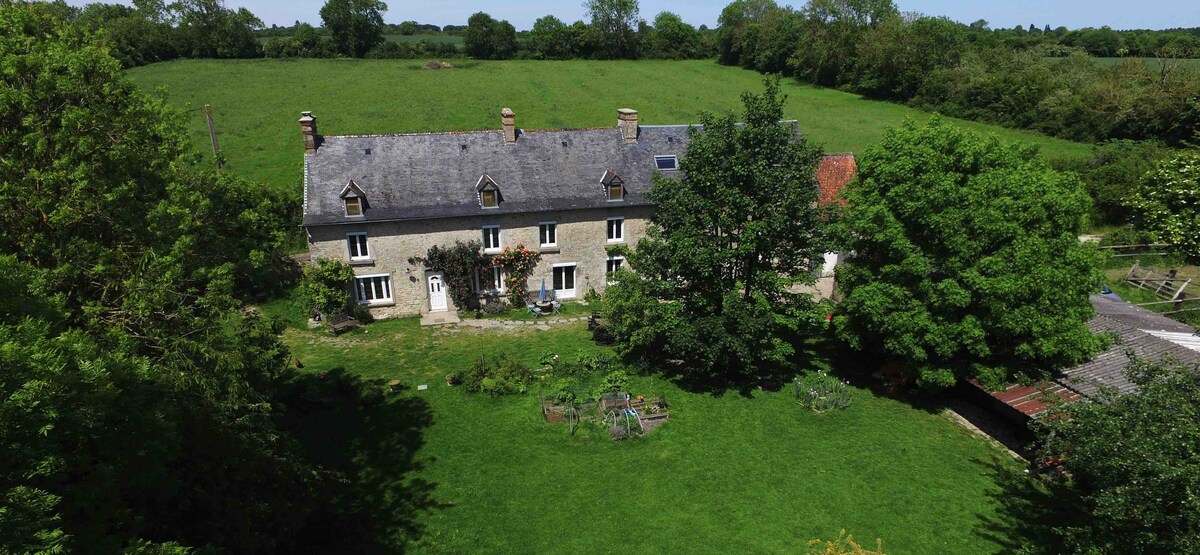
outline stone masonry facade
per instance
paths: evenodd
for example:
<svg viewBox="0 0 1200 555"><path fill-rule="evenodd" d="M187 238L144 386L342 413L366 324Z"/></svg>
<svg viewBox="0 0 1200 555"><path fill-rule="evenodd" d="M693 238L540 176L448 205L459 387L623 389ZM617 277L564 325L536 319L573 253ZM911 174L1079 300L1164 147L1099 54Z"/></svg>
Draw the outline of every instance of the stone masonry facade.
<svg viewBox="0 0 1200 555"><path fill-rule="evenodd" d="M513 214L503 214L424 220L374 222L309 228L310 253L314 260L321 258L341 260L350 263L358 276L388 275L393 302L369 304L372 315L379 317L406 316L429 312L429 296L426 289L427 268L407 262L410 257L424 257L430 247L452 245L457 241L481 241L484 225L500 227L501 248L522 245L541 254L538 264L528 278L528 289L534 297L539 294L543 278L549 291L553 286L553 268L555 264L576 264L574 297L559 296L562 300L581 299L588 290L603 291L609 256L607 247L620 244L632 249L644 234L654 208L646 206L617 206L611 208ZM366 233L370 261L350 261L348 234ZM541 222L555 222L557 247L541 248L539 235ZM623 218L622 241L608 242L608 218ZM458 309L448 297L448 310Z"/></svg>

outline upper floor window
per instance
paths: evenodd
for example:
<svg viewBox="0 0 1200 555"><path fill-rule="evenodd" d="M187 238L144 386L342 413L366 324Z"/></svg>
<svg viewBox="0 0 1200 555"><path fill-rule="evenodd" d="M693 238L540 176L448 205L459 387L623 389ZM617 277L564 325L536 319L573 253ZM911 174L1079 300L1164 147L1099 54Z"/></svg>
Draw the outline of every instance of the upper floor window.
<svg viewBox="0 0 1200 555"><path fill-rule="evenodd" d="M350 260L370 260L370 255L368 250L367 237L367 233L351 233L347 235L348 239L348 250Z"/></svg>
<svg viewBox="0 0 1200 555"><path fill-rule="evenodd" d="M607 218L607 242L620 242L624 241L623 226L623 218L621 217Z"/></svg>
<svg viewBox="0 0 1200 555"><path fill-rule="evenodd" d="M361 199L357 197L349 197L344 199L345 205L345 211L347 216L361 216L363 215Z"/></svg>
<svg viewBox="0 0 1200 555"><path fill-rule="evenodd" d="M499 203L498 198L498 192L493 190L485 190L480 193L481 197L481 204L483 208L497 208Z"/></svg>
<svg viewBox="0 0 1200 555"><path fill-rule="evenodd" d="M501 233L500 226L496 225L484 225L482 229L483 245L484 251L499 251L501 248Z"/></svg>
<svg viewBox="0 0 1200 555"><path fill-rule="evenodd" d="M674 155L660 155L654 157L656 168L660 170L668 171L679 170L678 158Z"/></svg>
<svg viewBox="0 0 1200 555"><path fill-rule="evenodd" d="M540 247L553 247L557 246L556 227L556 222L541 222L539 225L539 243Z"/></svg>

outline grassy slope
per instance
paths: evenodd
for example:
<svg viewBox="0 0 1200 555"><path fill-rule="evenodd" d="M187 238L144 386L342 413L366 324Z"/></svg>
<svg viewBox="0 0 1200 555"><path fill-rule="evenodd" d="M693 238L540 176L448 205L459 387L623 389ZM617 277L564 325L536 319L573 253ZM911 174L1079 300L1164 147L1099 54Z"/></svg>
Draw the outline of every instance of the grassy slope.
<svg viewBox="0 0 1200 555"><path fill-rule="evenodd" d="M435 71L419 69L422 60L188 60L135 68L130 72L145 88L166 87L168 102L190 110L206 103L212 104L222 148L232 168L242 175L300 195L302 145L297 122L301 110L315 111L323 134L369 134L499 128L499 108L512 107L518 115L518 126L529 129L615 125L615 109L622 106L640 110L643 124L695 123L699 112L737 109L741 92L760 90L762 77L755 72L718 65L710 61L565 61L457 62L459 69ZM799 120L803 131L830 151L859 151L880 138L884 129L909 117L924 119L928 114L895 104L865 100L855 95L785 81L785 90L790 96L785 115ZM1029 133L962 121L966 127L1038 144L1049 157L1088 155L1088 146ZM207 153L210 149L202 112L189 112L189 132L197 148Z"/></svg>
<svg viewBox="0 0 1200 555"><path fill-rule="evenodd" d="M1014 549L1015 523L999 509L999 499L1008 499L998 475L1020 471L1014 462L943 417L855 388L852 407L842 412L818 416L798 409L788 392L758 392L751 398L686 393L660 379L635 378L633 392L664 394L671 403L672 419L652 436L616 443L587 434L570 438L564 426L542 422L534 395L494 399L447 387L442 377L482 353L503 352L533 363L547 349L569 357L579 350L598 351L581 323L516 333L441 333L406 319L380 322L338 338L292 328L284 336L309 373L341 367L370 378L400 378L407 384L429 383L428 392L408 392L431 403L434 425L423 431L422 470L410 477L434 483L433 496L442 506L419 519L425 531L416 551L440 553L481 552L485 553L602 552L616 545L643 547L645 552L735 553L800 552L809 538L834 538L843 527L869 545L879 536L890 553L1000 553ZM355 460L386 460L387 451ZM278 304L267 311L286 311L289 307Z"/></svg>

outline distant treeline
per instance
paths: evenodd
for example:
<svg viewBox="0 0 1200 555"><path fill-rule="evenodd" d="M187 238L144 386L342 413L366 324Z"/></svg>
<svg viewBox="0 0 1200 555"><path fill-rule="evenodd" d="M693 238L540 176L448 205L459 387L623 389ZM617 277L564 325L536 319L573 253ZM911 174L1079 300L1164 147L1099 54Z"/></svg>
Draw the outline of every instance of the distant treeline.
<svg viewBox="0 0 1200 555"><path fill-rule="evenodd" d="M1200 128L1200 75L1182 59L1200 54L1200 29L1117 32L1111 29L1049 30L1049 26L993 30L982 20L966 26L948 19L899 12L892 0L812 0L800 9L782 7L770 0L737 0L722 10L717 31L718 60L722 63L793 76L802 81L852 91L873 98L902 102L931 111L1012 127L1031 129L1073 140L1095 142L1111 139L1159 140L1176 145L1196 138ZM1097 64L1092 55L1155 55L1159 60L1131 59L1112 64Z"/></svg>

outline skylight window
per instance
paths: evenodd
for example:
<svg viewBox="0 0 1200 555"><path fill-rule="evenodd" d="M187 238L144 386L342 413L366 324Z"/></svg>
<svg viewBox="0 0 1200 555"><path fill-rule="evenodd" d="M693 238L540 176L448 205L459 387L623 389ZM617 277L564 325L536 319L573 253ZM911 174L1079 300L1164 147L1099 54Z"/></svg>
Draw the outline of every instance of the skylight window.
<svg viewBox="0 0 1200 555"><path fill-rule="evenodd" d="M673 155L664 155L660 156L655 156L655 164L657 169L667 171L671 171L678 170L679 168L677 156Z"/></svg>

